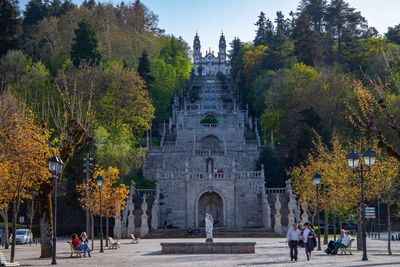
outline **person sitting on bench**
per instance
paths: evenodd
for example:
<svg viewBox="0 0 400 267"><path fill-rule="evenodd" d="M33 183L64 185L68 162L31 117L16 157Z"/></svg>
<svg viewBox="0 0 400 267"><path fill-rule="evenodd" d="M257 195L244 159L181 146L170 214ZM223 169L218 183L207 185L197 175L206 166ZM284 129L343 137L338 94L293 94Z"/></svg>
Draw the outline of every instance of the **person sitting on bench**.
<svg viewBox="0 0 400 267"><path fill-rule="evenodd" d="M80 242L82 241L78 238L77 234L74 233L71 237L71 242L72 244L76 250L82 250L84 252L83 255L85 257L86 257L86 253L91 258L90 251L88 244L84 242Z"/></svg>
<svg viewBox="0 0 400 267"><path fill-rule="evenodd" d="M347 247L351 241L351 239L352 239L350 234L348 233L350 232L345 232L345 235L342 237L341 242L342 243L336 243L331 254L336 255L339 249L339 248L343 247Z"/></svg>
<svg viewBox="0 0 400 267"><path fill-rule="evenodd" d="M334 240L329 241L327 249L325 249L325 251L327 254L331 254L334 249L335 245L337 244L341 244L343 237L346 236L345 233L346 231L343 229L341 229L339 238L335 241L332 241Z"/></svg>

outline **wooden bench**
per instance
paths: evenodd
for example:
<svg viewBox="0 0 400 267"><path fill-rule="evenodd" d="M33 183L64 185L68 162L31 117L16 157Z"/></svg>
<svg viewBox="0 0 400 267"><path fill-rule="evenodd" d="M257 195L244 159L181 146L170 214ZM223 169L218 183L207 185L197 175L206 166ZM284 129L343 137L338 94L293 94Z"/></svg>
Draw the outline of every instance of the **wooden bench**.
<svg viewBox="0 0 400 267"><path fill-rule="evenodd" d="M139 243L139 238L137 238L132 234L130 234L131 238L132 238L131 243L131 244L135 244Z"/></svg>
<svg viewBox="0 0 400 267"><path fill-rule="evenodd" d="M112 249L118 249L119 247L119 243L118 239L116 242L112 237L107 237L107 238L109 242L109 247L107 248Z"/></svg>
<svg viewBox="0 0 400 267"><path fill-rule="evenodd" d="M77 249L73 246L72 242L68 241L68 244L69 242L71 252L70 257L82 257L82 253L84 253L84 251L82 250Z"/></svg>
<svg viewBox="0 0 400 267"><path fill-rule="evenodd" d="M19 266L21 265L17 262L11 263L12 262L7 262L7 261L3 253L0 252L0 266L3 267L10 267Z"/></svg>
<svg viewBox="0 0 400 267"><path fill-rule="evenodd" d="M338 254L343 255L343 254L347 255L347 253L351 255L352 255L352 249L351 251L352 244L355 239L351 239L348 245L349 246L344 247L340 247L338 250Z"/></svg>

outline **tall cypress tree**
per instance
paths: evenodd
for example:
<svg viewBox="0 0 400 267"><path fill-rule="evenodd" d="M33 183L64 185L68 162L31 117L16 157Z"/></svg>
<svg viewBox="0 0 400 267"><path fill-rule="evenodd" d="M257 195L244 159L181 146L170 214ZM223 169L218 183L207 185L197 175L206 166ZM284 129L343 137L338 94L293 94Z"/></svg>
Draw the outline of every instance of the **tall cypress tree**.
<svg viewBox="0 0 400 267"><path fill-rule="evenodd" d="M30 0L26 6L24 13L24 15L23 24L24 28L35 24L41 20L45 17L48 16L48 3L41 0Z"/></svg>
<svg viewBox="0 0 400 267"><path fill-rule="evenodd" d="M75 34L74 42L71 48L70 55L73 63L77 68L83 60L89 63L89 64L93 64L97 65L101 60L101 56L98 50L98 43L95 34L94 30L90 24L84 21L78 22L78 28L74 30Z"/></svg>
<svg viewBox="0 0 400 267"><path fill-rule="evenodd" d="M254 46L257 46L262 44L266 44L266 19L265 14L264 12L260 12L260 14L258 18L258 20L255 24L256 27L257 25L256 36L254 40Z"/></svg>
<svg viewBox="0 0 400 267"><path fill-rule="evenodd" d="M312 24L307 13L301 13L296 22L296 26L293 30L293 37L295 48L295 54L298 60L303 62L308 65L312 66L317 65L322 62L322 55L321 42L320 35L316 31L312 30Z"/></svg>
<svg viewBox="0 0 400 267"><path fill-rule="evenodd" d="M152 81L154 81L154 77L150 74L150 62L148 54L146 50L143 50L141 57L139 59L139 64L137 70L138 73L141 77L146 83L146 84L148 88Z"/></svg>
<svg viewBox="0 0 400 267"><path fill-rule="evenodd" d="M17 6L17 2L10 0L0 0L0 57L4 54L10 49L17 48L17 41L20 28L20 22L18 18Z"/></svg>

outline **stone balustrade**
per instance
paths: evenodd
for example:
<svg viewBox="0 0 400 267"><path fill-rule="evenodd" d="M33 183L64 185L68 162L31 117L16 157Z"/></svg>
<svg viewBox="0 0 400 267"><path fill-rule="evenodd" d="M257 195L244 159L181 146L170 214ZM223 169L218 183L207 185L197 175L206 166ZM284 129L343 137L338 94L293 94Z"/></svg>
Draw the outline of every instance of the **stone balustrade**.
<svg viewBox="0 0 400 267"><path fill-rule="evenodd" d="M174 152L187 152L191 154L193 154L193 148L189 147L171 146L149 146L148 150L153 153ZM262 150L262 146L254 146L251 145L247 146L227 146L226 151L226 153L230 154L231 153L244 152L248 151L250 152ZM212 150L206 149L196 149L194 154L202 156L203 155L225 155L225 150L221 149Z"/></svg>
<svg viewBox="0 0 400 267"><path fill-rule="evenodd" d="M258 146L258 141L256 140L246 140L246 145L254 145Z"/></svg>
<svg viewBox="0 0 400 267"><path fill-rule="evenodd" d="M221 149L214 150L206 149L196 149L194 152L195 155L203 156L216 155L224 156L225 155L225 151Z"/></svg>
<svg viewBox="0 0 400 267"><path fill-rule="evenodd" d="M214 128L218 127L218 123L200 123L201 127L206 128Z"/></svg>
<svg viewBox="0 0 400 267"><path fill-rule="evenodd" d="M286 192L286 188L266 188L266 194L285 194Z"/></svg>
<svg viewBox="0 0 400 267"><path fill-rule="evenodd" d="M205 172L191 172L187 173L183 172L166 172L162 173L161 178L166 179L185 179L187 178L193 180L203 179L206 180L215 180L222 179L220 180L236 178L239 179L258 179L262 178L262 172L260 171L245 171L243 172L225 172L227 173L221 172L213 172L209 173Z"/></svg>
<svg viewBox="0 0 400 267"><path fill-rule="evenodd" d="M245 171L243 172L234 172L235 178L261 178L262 174L262 172L260 171Z"/></svg>
<svg viewBox="0 0 400 267"><path fill-rule="evenodd" d="M155 189L136 189L136 193L141 196L145 195L149 196L147 195L155 195L156 191Z"/></svg>

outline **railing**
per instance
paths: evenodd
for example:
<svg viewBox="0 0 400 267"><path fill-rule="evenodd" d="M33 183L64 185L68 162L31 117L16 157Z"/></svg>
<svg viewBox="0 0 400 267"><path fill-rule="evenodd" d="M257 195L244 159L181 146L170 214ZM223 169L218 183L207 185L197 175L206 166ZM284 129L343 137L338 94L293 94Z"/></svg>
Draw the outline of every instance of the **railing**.
<svg viewBox="0 0 400 267"><path fill-rule="evenodd" d="M201 127L206 128L214 128L218 127L218 123L200 123Z"/></svg>
<svg viewBox="0 0 400 267"><path fill-rule="evenodd" d="M260 178L262 175L262 171L246 171L244 172L235 172L234 174L236 178Z"/></svg>
<svg viewBox="0 0 400 267"><path fill-rule="evenodd" d="M226 176L225 176L223 172L214 172L212 173L189 173L189 178L192 179L214 179L212 180L219 179L225 179Z"/></svg>
<svg viewBox="0 0 400 267"><path fill-rule="evenodd" d="M150 195L155 195L156 191L155 189L136 189L136 194L140 196L147 195L147 196Z"/></svg>
<svg viewBox="0 0 400 267"><path fill-rule="evenodd" d="M246 140L246 145L258 145L258 141L256 140Z"/></svg>
<svg viewBox="0 0 400 267"><path fill-rule="evenodd" d="M211 150L209 149L196 149L194 154L197 155L201 156L206 155L221 155L237 153L247 151L258 151L262 149L262 146L257 146L249 145L247 146L227 146L226 149L226 154L224 149ZM192 147L170 146L164 145L166 146L150 146L149 148L149 152L157 153L170 152L186 152L190 154L194 153L193 152L193 148Z"/></svg>
<svg viewBox="0 0 400 267"><path fill-rule="evenodd" d="M216 150L204 149L196 149L194 154L197 155L201 156L214 155L218 155L222 156L225 155L225 151L220 149ZM193 151L192 149L191 151Z"/></svg>
<svg viewBox="0 0 400 267"><path fill-rule="evenodd" d="M284 194L286 192L286 188L266 188L266 194L275 194L279 193L280 194Z"/></svg>

